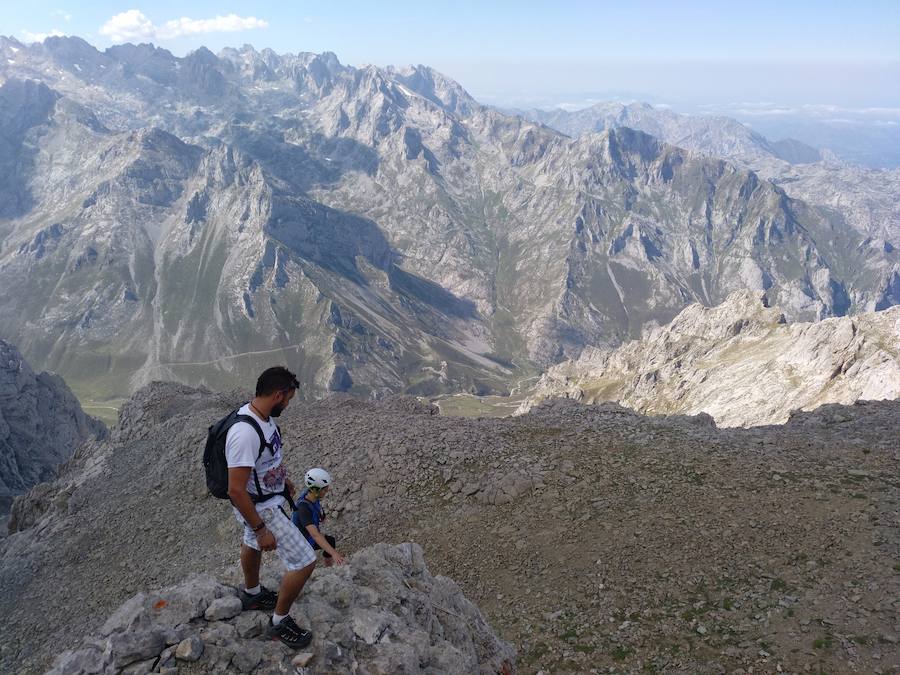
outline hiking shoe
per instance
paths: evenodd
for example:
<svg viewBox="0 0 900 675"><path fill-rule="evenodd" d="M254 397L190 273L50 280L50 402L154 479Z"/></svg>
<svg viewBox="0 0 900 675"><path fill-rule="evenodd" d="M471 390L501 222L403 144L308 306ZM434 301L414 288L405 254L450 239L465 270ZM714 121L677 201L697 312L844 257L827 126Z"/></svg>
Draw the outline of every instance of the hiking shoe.
<svg viewBox="0 0 900 675"><path fill-rule="evenodd" d="M251 595L242 590L240 592L240 598L243 610L254 610L271 611L275 609L277 602L278 594L261 585L261 592L255 595Z"/></svg>
<svg viewBox="0 0 900 675"><path fill-rule="evenodd" d="M270 624L265 635L272 640L279 640L289 647L296 649L300 649L305 647L310 644L312 637L311 631L300 628L290 616L286 616L278 625L272 625L270 619Z"/></svg>

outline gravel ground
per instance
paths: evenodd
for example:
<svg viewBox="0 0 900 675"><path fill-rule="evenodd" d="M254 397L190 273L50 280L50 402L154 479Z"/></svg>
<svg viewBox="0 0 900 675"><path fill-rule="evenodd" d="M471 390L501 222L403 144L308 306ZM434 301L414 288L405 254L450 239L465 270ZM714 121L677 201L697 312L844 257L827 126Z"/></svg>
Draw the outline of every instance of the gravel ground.
<svg viewBox="0 0 900 675"><path fill-rule="evenodd" d="M900 402L863 402L797 414L784 426L718 430L709 417L644 417L615 405L584 406L570 401L551 401L520 418L471 419L440 417L433 407L405 397L373 403L340 397L289 408L282 419L288 465L295 478L311 465L325 465L336 477L328 525L345 553L377 542L415 541L423 547L430 571L455 579L501 637L518 647L520 672L840 672L897 672L900 592L900 507L898 501ZM206 426L242 400L241 394L219 394L158 382L138 392L122 411L122 422L108 442L83 446L57 481L16 502L13 513L23 529L0 542L0 672L39 672L59 651L77 646L120 603L140 590L179 583L202 571L234 582L239 534L226 503L205 496L200 459Z"/></svg>

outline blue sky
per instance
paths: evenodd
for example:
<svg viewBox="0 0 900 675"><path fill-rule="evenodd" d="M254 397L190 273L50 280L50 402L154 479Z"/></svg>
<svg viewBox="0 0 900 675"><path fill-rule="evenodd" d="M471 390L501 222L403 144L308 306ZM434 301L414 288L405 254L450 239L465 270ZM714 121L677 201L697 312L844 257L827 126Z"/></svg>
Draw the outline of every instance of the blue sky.
<svg viewBox="0 0 900 675"><path fill-rule="evenodd" d="M102 49L117 41L152 41L180 55L203 44L214 50L247 42L279 51L335 51L343 63L376 65L424 63L447 73L488 103L525 104L529 101L572 102L611 94L632 95L660 102L772 101L778 103L828 103L846 105L900 105L900 1L827 2L756 0L750 3L694 1L658 2L635 0L628 2L406 2L221 2L156 0L152 3L99 1L90 3L37 0L14 2L0 2L0 33L26 39L55 31L81 36Z"/></svg>

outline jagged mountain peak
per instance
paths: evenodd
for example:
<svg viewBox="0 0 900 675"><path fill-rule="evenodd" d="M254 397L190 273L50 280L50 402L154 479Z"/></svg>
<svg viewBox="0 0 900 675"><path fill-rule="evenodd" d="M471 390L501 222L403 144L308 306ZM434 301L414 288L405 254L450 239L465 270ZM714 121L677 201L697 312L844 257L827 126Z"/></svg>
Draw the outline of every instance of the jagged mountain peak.
<svg viewBox="0 0 900 675"><path fill-rule="evenodd" d="M123 61L133 61L149 59L162 60L169 62L174 62L178 60L170 51L164 48L157 46L152 43L136 43L128 42L114 45L106 49L104 53L115 59Z"/></svg>
<svg viewBox="0 0 900 675"><path fill-rule="evenodd" d="M218 65L220 61L214 53L205 46L201 46L196 49L191 51L184 57L184 61L196 62L211 66Z"/></svg>
<svg viewBox="0 0 900 675"><path fill-rule="evenodd" d="M327 67L332 73L336 73L344 69L344 67L335 53L330 51L326 51L313 55L312 61L320 63Z"/></svg>
<svg viewBox="0 0 900 675"><path fill-rule="evenodd" d="M419 64L399 68L389 67L385 71L391 76L416 93L430 100L451 112L461 117L468 117L481 107L460 84L432 68Z"/></svg>
<svg viewBox="0 0 900 675"><path fill-rule="evenodd" d="M40 43L36 43L37 47L41 48L55 57L59 59L77 59L86 58L91 59L100 53L95 47L82 38L75 36L50 36Z"/></svg>
<svg viewBox="0 0 900 675"><path fill-rule="evenodd" d="M16 50L21 50L27 46L11 35L9 36L0 35L0 48L7 50L13 48Z"/></svg>

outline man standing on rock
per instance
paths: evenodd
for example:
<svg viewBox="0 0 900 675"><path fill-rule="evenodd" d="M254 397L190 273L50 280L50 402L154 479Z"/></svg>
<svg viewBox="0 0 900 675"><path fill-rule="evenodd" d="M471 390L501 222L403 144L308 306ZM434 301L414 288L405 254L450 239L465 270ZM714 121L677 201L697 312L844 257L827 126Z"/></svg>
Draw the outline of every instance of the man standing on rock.
<svg viewBox="0 0 900 675"><path fill-rule="evenodd" d="M238 420L227 432L225 451L228 468L228 495L233 505L237 519L244 527L240 558L245 581L245 590L240 592L244 609L275 610L267 634L272 640L279 640L293 648L303 648L312 640L310 631L301 629L289 615L289 611L314 569L316 560L315 554L303 535L294 525L284 510L285 494L293 495L294 488L282 463L282 443L279 429L273 420L287 408L299 385L295 375L282 366L266 369L258 378L254 400L240 408L237 414L249 416L256 424ZM277 594L260 585L259 577L262 552L275 550L287 569Z"/></svg>

